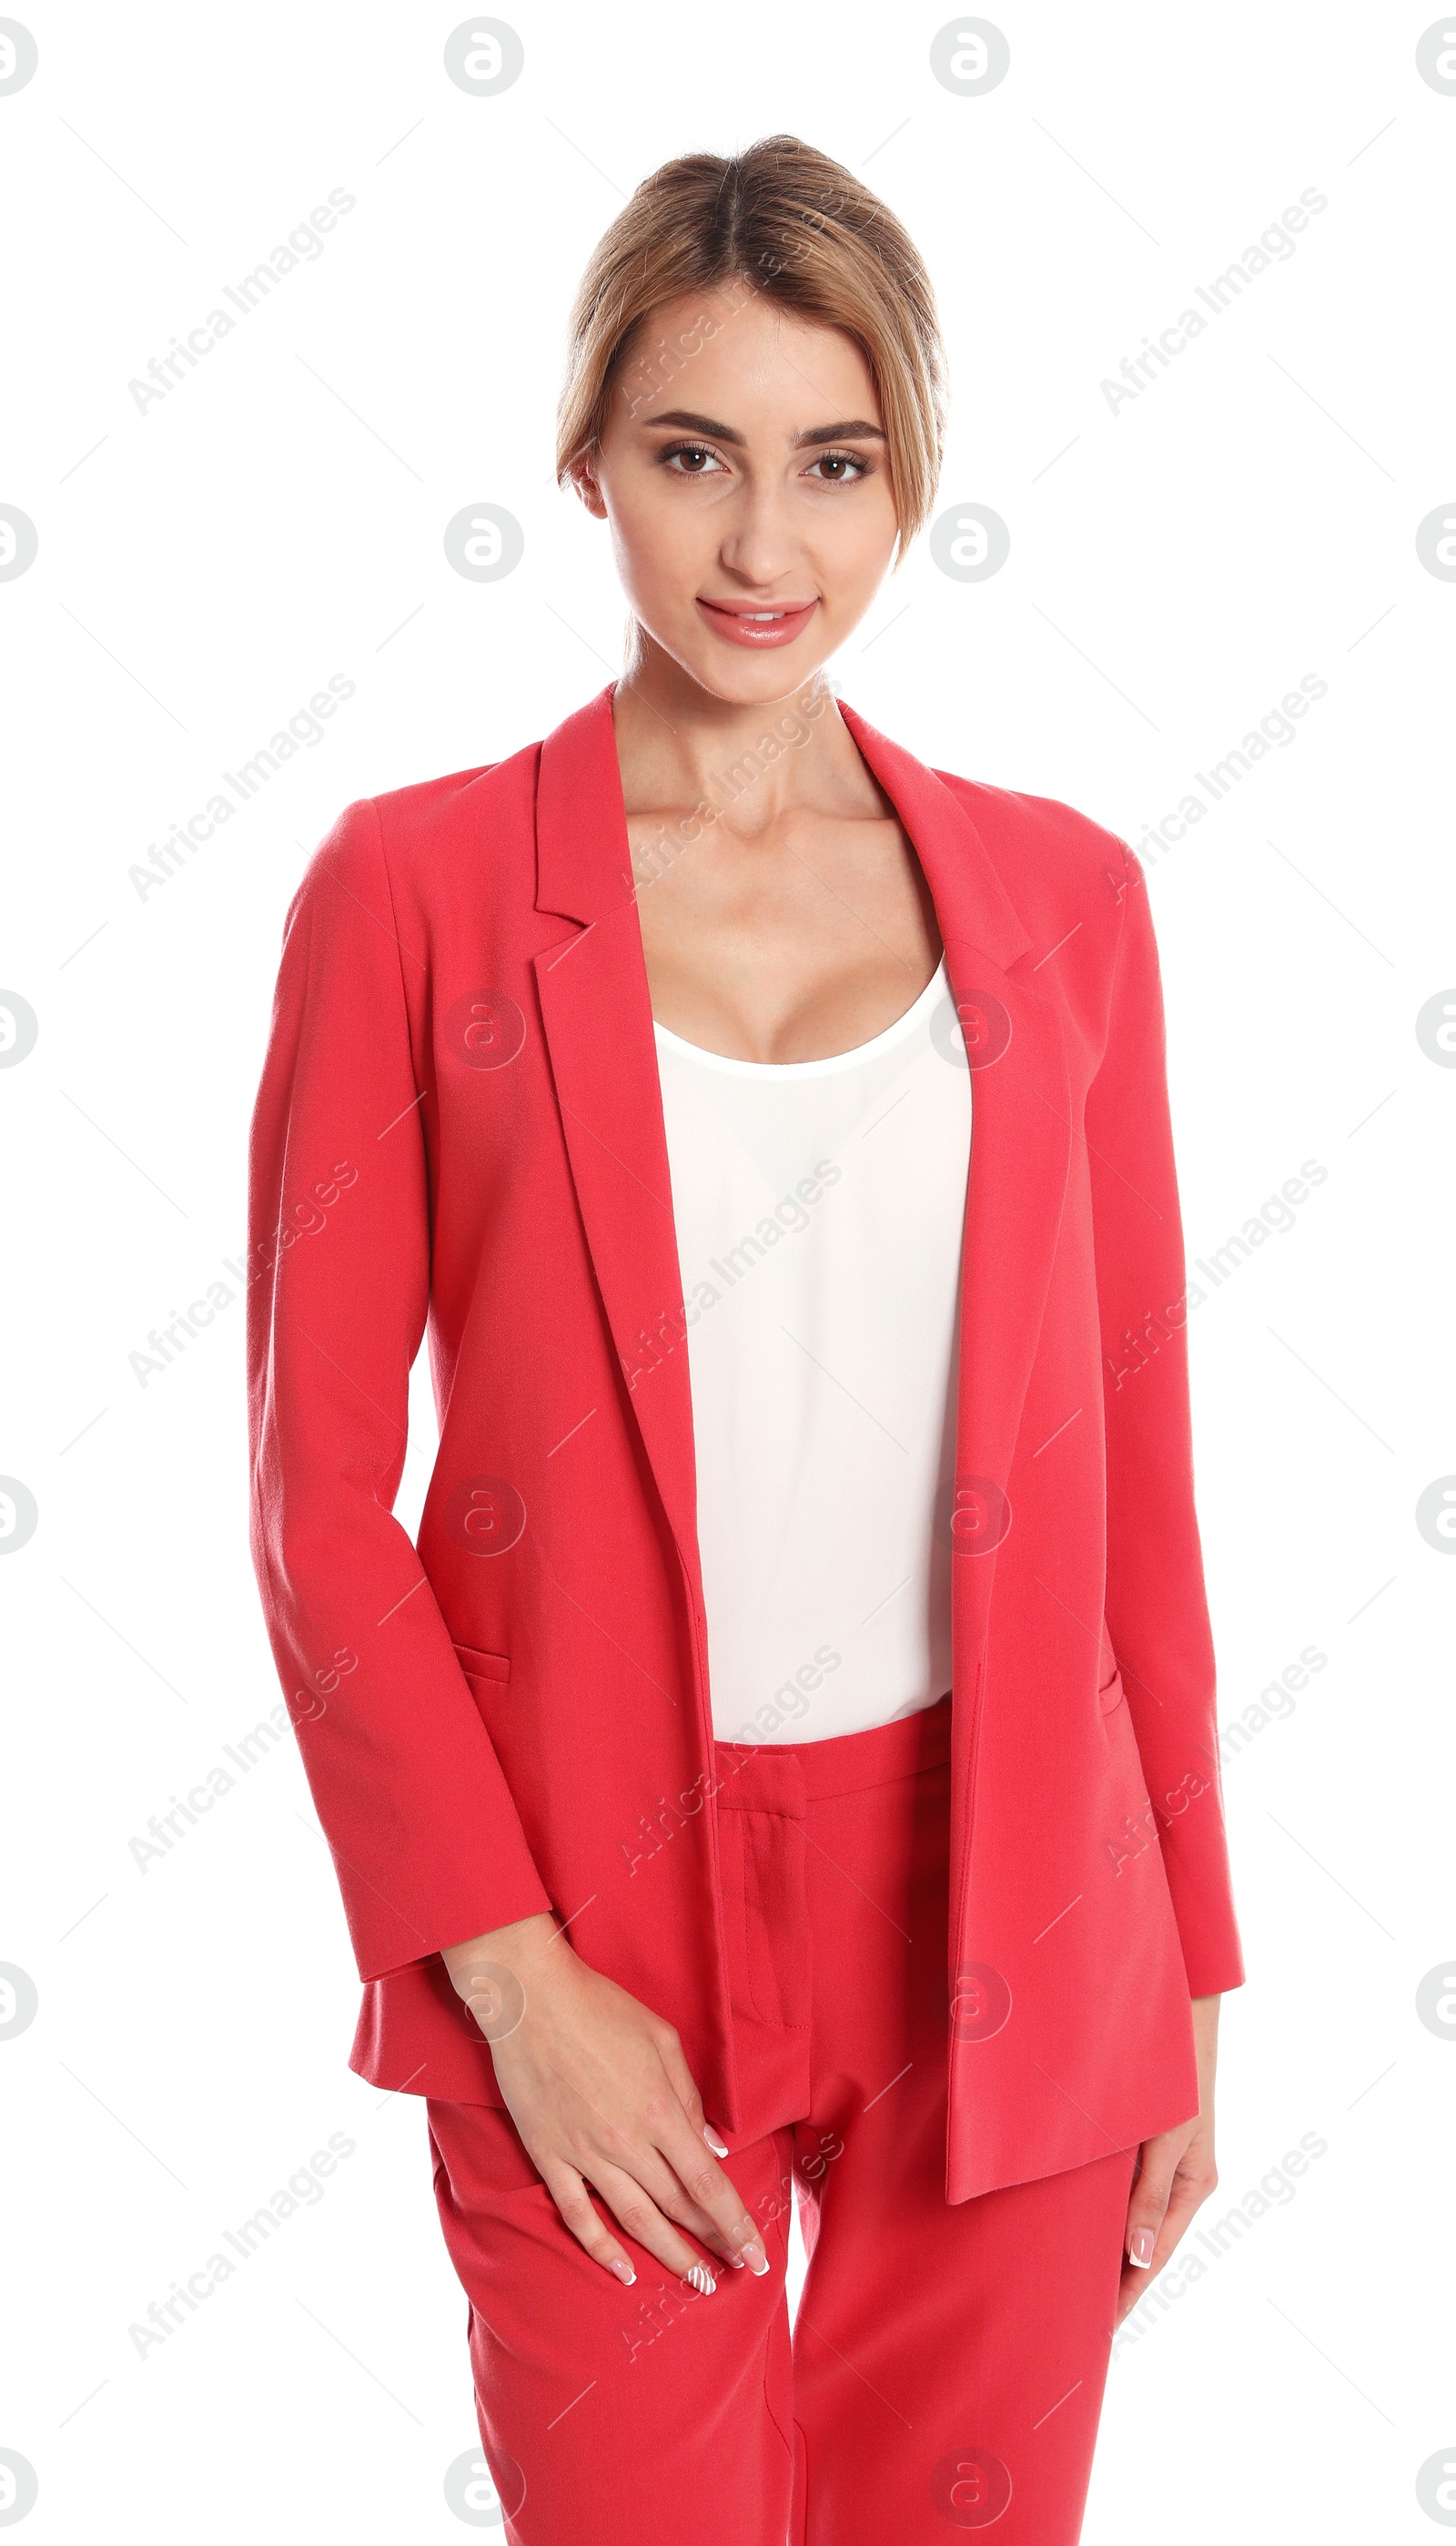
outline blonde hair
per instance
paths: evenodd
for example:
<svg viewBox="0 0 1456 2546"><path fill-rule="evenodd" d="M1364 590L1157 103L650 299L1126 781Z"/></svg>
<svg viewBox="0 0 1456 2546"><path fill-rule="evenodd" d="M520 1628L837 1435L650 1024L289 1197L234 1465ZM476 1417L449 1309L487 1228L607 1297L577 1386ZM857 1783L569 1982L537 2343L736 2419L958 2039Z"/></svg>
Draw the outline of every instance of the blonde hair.
<svg viewBox="0 0 1456 2546"><path fill-rule="evenodd" d="M944 354L932 287L921 256L895 214L847 169L791 134L776 134L728 159L700 152L667 162L643 182L601 239L582 278L569 322L567 373L557 411L557 483L565 482L599 448L616 394L647 396L688 361L702 339L694 331L646 351L641 343L651 312L682 296L731 285L760 292L805 318L840 328L857 344L874 381L887 442L887 464L900 526L897 565L931 509L943 455L945 411Z"/></svg>

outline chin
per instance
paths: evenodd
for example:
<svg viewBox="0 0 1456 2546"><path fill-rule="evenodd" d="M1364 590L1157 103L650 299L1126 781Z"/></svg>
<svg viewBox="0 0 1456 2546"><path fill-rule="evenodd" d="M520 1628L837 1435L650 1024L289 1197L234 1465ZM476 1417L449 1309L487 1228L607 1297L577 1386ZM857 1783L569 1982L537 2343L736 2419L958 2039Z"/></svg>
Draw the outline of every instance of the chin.
<svg viewBox="0 0 1456 2546"><path fill-rule="evenodd" d="M720 657L731 650L736 656L739 650L715 645L708 660L701 659L697 653L677 655L680 667L703 692L729 705L769 707L800 692L822 668L826 657L821 649L787 647L759 655L743 650L742 657L725 663Z"/></svg>

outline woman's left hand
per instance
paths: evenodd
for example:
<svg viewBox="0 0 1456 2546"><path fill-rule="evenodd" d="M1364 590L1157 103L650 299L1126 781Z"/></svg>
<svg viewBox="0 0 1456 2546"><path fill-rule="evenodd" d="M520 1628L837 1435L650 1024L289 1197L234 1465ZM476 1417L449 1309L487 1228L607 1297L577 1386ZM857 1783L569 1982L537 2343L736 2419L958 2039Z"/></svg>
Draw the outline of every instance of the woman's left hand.
<svg viewBox="0 0 1456 2546"><path fill-rule="evenodd" d="M1119 2325L1172 2255L1195 2212L1217 2185L1214 2152L1214 2087L1220 1996L1211 1994L1191 2001L1198 2074L1199 2107L1198 2118L1144 2142L1129 2204L1116 2320Z"/></svg>

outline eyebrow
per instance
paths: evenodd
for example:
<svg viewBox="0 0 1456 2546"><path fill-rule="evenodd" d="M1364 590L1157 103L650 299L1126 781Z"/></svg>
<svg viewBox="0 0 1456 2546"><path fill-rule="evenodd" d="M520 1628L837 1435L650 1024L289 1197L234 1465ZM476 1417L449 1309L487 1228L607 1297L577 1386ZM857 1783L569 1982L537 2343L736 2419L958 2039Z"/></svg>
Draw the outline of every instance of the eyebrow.
<svg viewBox="0 0 1456 2546"><path fill-rule="evenodd" d="M685 410L673 410L641 419L649 426L690 430L737 447L745 447L747 437L727 425L700 414ZM883 429L860 418L804 430L791 438L790 447L797 450L848 440L886 439Z"/></svg>

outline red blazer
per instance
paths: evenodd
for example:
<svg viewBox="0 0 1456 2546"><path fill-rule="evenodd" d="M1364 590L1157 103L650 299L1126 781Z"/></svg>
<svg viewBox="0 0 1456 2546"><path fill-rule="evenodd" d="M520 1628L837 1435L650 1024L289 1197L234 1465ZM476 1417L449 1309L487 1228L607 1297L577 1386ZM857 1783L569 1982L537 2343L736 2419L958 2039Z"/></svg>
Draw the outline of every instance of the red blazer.
<svg viewBox="0 0 1456 2546"><path fill-rule="evenodd" d="M252 1141L249 1366L255 1562L273 1647L366 1987L351 2066L382 2087L501 2104L489 2050L451 1989L437 1949L549 1908L581 1955L677 2025L710 2116L739 2127L724 1963L688 1362L649 994L631 877L608 686L544 739L504 762L350 806L308 867L290 909ZM1242 1981L1221 1809L1211 1643L1191 1484L1182 1244L1167 1103L1160 980L1143 875L1122 843L1067 807L931 771L843 707L850 733L909 832L930 887L974 1071L954 1497L945 1497L953 1579L952 1906L947 1948L948 2200L1077 2165L1186 2120L1198 2108L1189 1998ZM416 1546L391 1514L406 1452L408 1371L427 1329L442 1436Z"/></svg>

